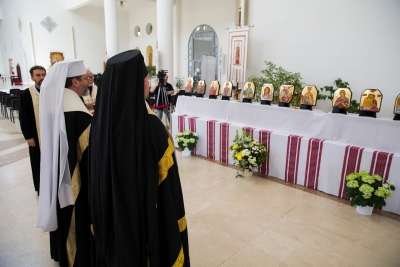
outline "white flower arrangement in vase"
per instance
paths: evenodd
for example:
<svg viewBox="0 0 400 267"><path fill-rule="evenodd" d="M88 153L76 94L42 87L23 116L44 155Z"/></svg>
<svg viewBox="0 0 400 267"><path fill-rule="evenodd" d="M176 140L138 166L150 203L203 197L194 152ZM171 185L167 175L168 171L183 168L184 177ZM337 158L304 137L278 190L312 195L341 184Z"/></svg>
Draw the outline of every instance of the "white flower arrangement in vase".
<svg viewBox="0 0 400 267"><path fill-rule="evenodd" d="M258 140L254 139L248 134L243 130L240 137L238 131L236 131L236 135L233 141L234 144L230 147L231 154L234 160L234 165L244 169L252 172L255 167L259 168L266 160L268 153L264 145L259 143Z"/></svg>
<svg viewBox="0 0 400 267"><path fill-rule="evenodd" d="M196 133L189 130L185 130L185 131L177 133L175 137L175 141L178 145L179 147L182 151L186 148L191 151L192 150L196 147L198 136Z"/></svg>

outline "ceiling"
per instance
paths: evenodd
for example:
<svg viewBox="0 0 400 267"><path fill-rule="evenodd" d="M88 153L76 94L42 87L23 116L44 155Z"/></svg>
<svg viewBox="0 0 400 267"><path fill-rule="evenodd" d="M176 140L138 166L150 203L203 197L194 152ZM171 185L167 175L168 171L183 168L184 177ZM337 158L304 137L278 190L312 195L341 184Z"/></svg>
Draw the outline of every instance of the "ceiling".
<svg viewBox="0 0 400 267"><path fill-rule="evenodd" d="M115 0L116 4L118 5L118 9L122 11L126 11L134 9L139 9L155 3L157 1L155 0L122 0L123 2L124 7L122 9L119 5L119 3L122 1L120 0ZM99 7L104 8L104 0L93 0L95 1L91 1L88 5L89 6Z"/></svg>

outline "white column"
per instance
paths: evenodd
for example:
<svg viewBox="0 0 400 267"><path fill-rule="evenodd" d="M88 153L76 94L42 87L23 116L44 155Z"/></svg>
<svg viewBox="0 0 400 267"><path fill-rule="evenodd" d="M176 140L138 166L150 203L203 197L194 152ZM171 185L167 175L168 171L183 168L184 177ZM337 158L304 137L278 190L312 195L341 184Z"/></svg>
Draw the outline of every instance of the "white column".
<svg viewBox="0 0 400 267"><path fill-rule="evenodd" d="M173 68L173 0L157 0L157 28L158 50L158 63L159 69L168 70L169 78L169 83L174 84L174 77L172 76Z"/></svg>
<svg viewBox="0 0 400 267"><path fill-rule="evenodd" d="M107 56L111 57L119 53L119 45L118 38L119 40L118 29L118 22L117 5L117 1L113 0L104 0L105 27L106 42L106 46Z"/></svg>

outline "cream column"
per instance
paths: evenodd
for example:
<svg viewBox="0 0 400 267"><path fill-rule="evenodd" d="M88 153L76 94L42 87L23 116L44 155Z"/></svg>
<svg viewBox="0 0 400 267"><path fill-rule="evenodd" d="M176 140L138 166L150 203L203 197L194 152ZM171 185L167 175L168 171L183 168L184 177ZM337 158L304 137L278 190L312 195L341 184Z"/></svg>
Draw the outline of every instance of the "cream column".
<svg viewBox="0 0 400 267"><path fill-rule="evenodd" d="M168 70L169 83L173 83L174 79L172 75L173 69L173 0L157 0L157 28L158 50L158 63L159 69Z"/></svg>
<svg viewBox="0 0 400 267"><path fill-rule="evenodd" d="M113 0L104 0L105 27L106 43L106 49L108 58L109 58L119 53L119 44L118 39L119 41L118 28L118 20L117 5L117 1Z"/></svg>

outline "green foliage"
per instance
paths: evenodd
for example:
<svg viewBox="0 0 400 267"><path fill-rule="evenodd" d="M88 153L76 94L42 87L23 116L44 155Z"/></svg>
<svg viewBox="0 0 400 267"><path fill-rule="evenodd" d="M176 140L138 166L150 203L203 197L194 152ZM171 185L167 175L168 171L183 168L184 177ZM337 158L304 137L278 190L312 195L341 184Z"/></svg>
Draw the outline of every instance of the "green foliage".
<svg viewBox="0 0 400 267"><path fill-rule="evenodd" d="M249 134L242 130L242 134L240 137L238 131L236 131L236 135L233 141L233 145L229 148L232 156L234 160L234 165L252 171L256 167L260 168L261 164L265 162L268 153L264 145L259 143L258 140L252 138Z"/></svg>
<svg viewBox="0 0 400 267"><path fill-rule="evenodd" d="M183 88L184 83L183 79L179 78L180 77L175 77L176 82L175 86L176 84L176 88L181 89Z"/></svg>
<svg viewBox="0 0 400 267"><path fill-rule="evenodd" d="M150 79L154 78L156 75L156 67L154 66L146 66L149 76Z"/></svg>
<svg viewBox="0 0 400 267"><path fill-rule="evenodd" d="M349 88L350 90L349 84L348 82L344 82L341 78L337 78L334 82L335 86L336 85L336 89L333 88L333 86L326 86L322 88L320 88L320 93L317 98L319 100L324 100L327 98L332 101L334 96L334 92L338 89L337 88ZM325 92L329 94L323 94L321 93L325 91Z"/></svg>
<svg viewBox="0 0 400 267"><path fill-rule="evenodd" d="M355 205L364 207L369 206L371 207L375 205L376 209L386 205L385 199L391 196L392 193L395 189L394 183L388 179L385 183L381 176L376 174L371 175L366 171L362 171L358 173L356 172L350 174L346 176L346 183L345 192L346 196L350 198L350 203L353 207Z"/></svg>
<svg viewBox="0 0 400 267"><path fill-rule="evenodd" d="M348 110L349 113L353 113L358 114L360 113L359 107L360 103L359 104L356 100L352 100L350 104L350 106Z"/></svg>
<svg viewBox="0 0 400 267"><path fill-rule="evenodd" d="M279 90L281 85L294 85L294 90L300 96L304 85L300 73L293 73L286 70L281 67L278 67L270 61L264 61L267 67L267 68L261 71L261 72L265 77L250 76L249 80L255 84L256 88L255 96L254 101L259 102L261 101L260 96L263 83L270 83L274 85L274 98L273 103L277 103L279 99ZM299 104L300 100L300 97L297 97L296 104ZM294 98L292 102L296 100Z"/></svg>
<svg viewBox="0 0 400 267"><path fill-rule="evenodd" d="M339 88L349 88L350 90L349 83L344 81L340 78L338 78L334 81L334 85L336 85L336 89L335 90L333 86L327 86L320 88L320 93L317 98L319 100L323 100L328 99L332 102L334 97L334 92ZM348 112L351 113L359 113L359 104L356 100L352 100L349 107Z"/></svg>
<svg viewBox="0 0 400 267"><path fill-rule="evenodd" d="M189 150L193 150L196 146L198 138L198 136L196 133L192 132L189 130L185 130L185 131L177 133L175 138L175 142L178 143L179 148L182 150L183 150L187 147Z"/></svg>

